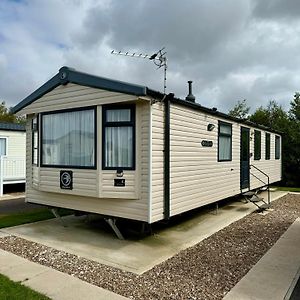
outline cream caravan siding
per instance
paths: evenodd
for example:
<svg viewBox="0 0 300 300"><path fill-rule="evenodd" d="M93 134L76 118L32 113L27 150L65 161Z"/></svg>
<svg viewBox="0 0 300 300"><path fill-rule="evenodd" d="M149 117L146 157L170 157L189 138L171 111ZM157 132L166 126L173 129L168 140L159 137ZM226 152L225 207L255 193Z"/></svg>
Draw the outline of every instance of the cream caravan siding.
<svg viewBox="0 0 300 300"><path fill-rule="evenodd" d="M7 155L8 157L19 158L23 158L25 159L26 152L25 148L26 140L26 133L22 131L18 131L0 130L0 138L3 137L7 139Z"/></svg>
<svg viewBox="0 0 300 300"><path fill-rule="evenodd" d="M55 168L48 168L32 166L31 155L32 148L31 135L31 123L32 117L28 117L27 130L27 176L29 179L27 183L26 196L26 201L52 206L63 207L102 214L115 216L144 221L148 221L148 190L147 186L148 174L149 169L146 162L149 155L148 151L149 145L149 103L144 101L136 104L136 110L137 114L136 121L136 171L124 171L124 177L126 180L126 186L124 190L122 187L113 187L116 170L108 170L102 171L101 156L102 143L101 134L101 130L98 130L98 155L97 170L92 170L72 169L73 173L73 190L61 190L59 182L59 173L61 169ZM98 113L98 126L102 126L101 117L101 113ZM100 105L97 112L101 111Z"/></svg>
<svg viewBox="0 0 300 300"><path fill-rule="evenodd" d="M282 176L281 172L282 168L282 164L281 153L280 154L280 159L275 159L275 137L280 135L269 132L271 137L270 146L270 160L265 160L265 131L260 130L261 132L261 160L254 160L254 129L252 128L250 132L250 151L252 154L251 159L249 163L257 167L270 176L270 182L275 182L280 181ZM254 189L259 187L267 183L267 177L260 172L255 169L256 168L251 168L250 173L250 180L250 189ZM280 137L280 150L281 148L281 135Z"/></svg>
<svg viewBox="0 0 300 300"><path fill-rule="evenodd" d="M152 162L152 185L151 187L152 193L151 216L152 214L151 221L154 222L163 219L164 205L164 148L164 106L160 103L156 103L152 105Z"/></svg>
<svg viewBox="0 0 300 300"><path fill-rule="evenodd" d="M218 119L213 116L181 106L172 104L170 108L170 146L171 150L170 157L170 169L171 205L170 210L173 215L240 193L240 126L237 124L232 124L232 161L226 162L218 162ZM213 147L201 147L201 140L209 140L213 141ZM216 126L213 131L207 131L207 126L210 122Z"/></svg>
<svg viewBox="0 0 300 300"><path fill-rule="evenodd" d="M240 193L240 139L241 125L230 121L206 114L181 105L171 104L170 111L170 172L170 188L171 216ZM232 124L232 161L218 162L218 120ZM262 162L259 167L263 166L264 170L271 173L275 170L275 175L272 175L271 182L280 180L279 171L280 160L275 162L274 155L274 134L271 134L271 160ZM201 140L209 140L213 142L213 147L205 147L201 146ZM206 126L210 123L214 124L216 128L212 131L208 131ZM262 156L262 160L264 160L264 149ZM262 133L262 142L264 137L264 133ZM261 148L264 148L264 141Z"/></svg>
<svg viewBox="0 0 300 300"><path fill-rule="evenodd" d="M92 106L102 104L107 104L138 100L136 96L121 93L113 92L70 83L66 85L61 85L57 87L34 102L23 109L22 110L22 114L27 114L44 112L57 110Z"/></svg>
<svg viewBox="0 0 300 300"><path fill-rule="evenodd" d="M4 175L4 181L14 181L25 180L25 167L26 151L25 147L26 143L26 134L24 131L20 131L0 130L0 138L6 138L6 155L4 159L3 167Z"/></svg>

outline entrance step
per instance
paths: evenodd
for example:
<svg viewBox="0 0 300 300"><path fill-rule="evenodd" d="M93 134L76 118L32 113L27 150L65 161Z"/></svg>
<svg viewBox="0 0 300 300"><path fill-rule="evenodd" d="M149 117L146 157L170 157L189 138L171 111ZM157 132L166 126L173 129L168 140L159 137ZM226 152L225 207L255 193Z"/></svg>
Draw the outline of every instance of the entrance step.
<svg viewBox="0 0 300 300"><path fill-rule="evenodd" d="M269 187L265 186L261 188L260 187L260 191L265 191L269 189L267 188Z"/></svg>
<svg viewBox="0 0 300 300"><path fill-rule="evenodd" d="M270 208L270 205L268 204L263 204L258 207L262 210L264 210Z"/></svg>
<svg viewBox="0 0 300 300"><path fill-rule="evenodd" d="M242 194L245 196L252 196L256 194L256 192L254 191L249 191L247 192Z"/></svg>
<svg viewBox="0 0 300 300"><path fill-rule="evenodd" d="M263 201L264 198L253 195L249 200L251 202L258 202Z"/></svg>

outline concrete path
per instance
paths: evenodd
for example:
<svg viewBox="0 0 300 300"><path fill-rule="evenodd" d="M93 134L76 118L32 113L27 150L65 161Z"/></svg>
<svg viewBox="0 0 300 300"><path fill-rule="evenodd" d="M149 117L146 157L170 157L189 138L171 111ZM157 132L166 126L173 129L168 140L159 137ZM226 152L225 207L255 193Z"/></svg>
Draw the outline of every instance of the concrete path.
<svg viewBox="0 0 300 300"><path fill-rule="evenodd" d="M14 235L60 250L83 257L90 259L94 261L138 274L141 274L183 250L198 243L218 231L256 210L256 207L251 203L243 203L238 201L229 203L223 206L218 210L218 214L206 208L198 211L184 220L176 224L171 224L162 229L156 230L153 235L139 240L121 240L117 239L113 232L106 228L100 228L94 225L84 222L82 218L71 216L63 218L67 227L63 227L60 220L55 219L3 229L1 231ZM286 192L271 192L272 201L286 194ZM266 192L261 195L266 198Z"/></svg>
<svg viewBox="0 0 300 300"><path fill-rule="evenodd" d="M224 300L270 300L268 299L279 300L288 299L292 292L299 275L298 271L300 266L300 218L298 218L289 228L275 244L258 262L236 285L224 298Z"/></svg>
<svg viewBox="0 0 300 300"><path fill-rule="evenodd" d="M111 292L99 287L92 285L72 276L38 264L29 261L25 259L0 249L0 273L10 278L11 280L19 282L45 295L54 300L71 300L78 299L101 300L117 300L128 299L124 297Z"/></svg>
<svg viewBox="0 0 300 300"><path fill-rule="evenodd" d="M197 243L235 221L240 219L255 210L255 205L248 203L234 202L222 207L217 214L204 210L198 214L182 223L157 232L153 235L140 241L119 241L112 233L100 231L96 228L92 229L80 219L72 217L65 217L69 227L63 227L58 220L50 220L0 230L0 237L12 234L56 248L71 253L123 269L132 271L136 273L141 273L184 249ZM15 281L19 281L33 289L54 299L62 300L67 299L103 299L114 300L126 298L82 281L79 279L47 267L32 262L10 253L0 250L0 272ZM274 200L287 194L283 192L274 192L270 194ZM270 299L268 298L246 298L238 296L239 297L227 299ZM290 276L287 283L291 282ZM276 299L273 294L271 299Z"/></svg>

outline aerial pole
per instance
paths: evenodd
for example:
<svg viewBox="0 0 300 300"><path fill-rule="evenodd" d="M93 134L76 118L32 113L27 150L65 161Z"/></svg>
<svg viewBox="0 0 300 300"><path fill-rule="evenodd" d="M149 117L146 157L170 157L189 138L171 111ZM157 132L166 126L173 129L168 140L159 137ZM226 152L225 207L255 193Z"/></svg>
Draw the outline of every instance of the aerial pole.
<svg viewBox="0 0 300 300"><path fill-rule="evenodd" d="M158 68L156 69L160 69L162 66L164 69L164 86L163 88L164 92L165 95L166 91L167 71L167 58L166 56L167 52L163 50L166 48L164 47L152 55L151 55L140 53L132 52L124 52L112 50L111 53L112 54L125 56L129 57L138 58L148 59L152 61Z"/></svg>

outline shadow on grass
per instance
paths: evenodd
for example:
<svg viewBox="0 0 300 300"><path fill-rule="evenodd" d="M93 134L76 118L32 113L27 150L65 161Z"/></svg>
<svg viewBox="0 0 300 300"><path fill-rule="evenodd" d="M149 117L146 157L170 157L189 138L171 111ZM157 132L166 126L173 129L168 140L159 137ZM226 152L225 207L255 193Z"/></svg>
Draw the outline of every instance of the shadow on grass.
<svg viewBox="0 0 300 300"><path fill-rule="evenodd" d="M2 216L0 214L0 228L10 227L35 222L49 219L54 218L53 214L48 209L44 208L30 212L15 213L8 215L6 214ZM60 216L64 216L69 215L73 213L73 211L65 209L60 209L59 212Z"/></svg>

